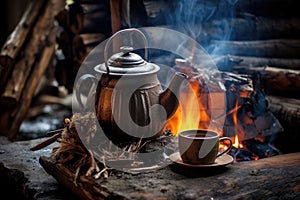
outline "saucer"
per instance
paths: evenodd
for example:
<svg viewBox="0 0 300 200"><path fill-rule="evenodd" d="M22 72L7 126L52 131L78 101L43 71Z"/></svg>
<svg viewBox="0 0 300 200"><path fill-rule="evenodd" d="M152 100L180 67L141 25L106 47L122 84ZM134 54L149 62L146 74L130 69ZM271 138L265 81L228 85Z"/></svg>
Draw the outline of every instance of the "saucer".
<svg viewBox="0 0 300 200"><path fill-rule="evenodd" d="M205 168L216 167L220 167L225 166L233 162L235 160L230 155L226 154L224 154L218 157L213 164L206 164L208 165L200 164L191 164L185 163L183 162L179 153L180 152L175 152L177 153L174 153L169 156L170 160L177 164L187 167L196 168Z"/></svg>

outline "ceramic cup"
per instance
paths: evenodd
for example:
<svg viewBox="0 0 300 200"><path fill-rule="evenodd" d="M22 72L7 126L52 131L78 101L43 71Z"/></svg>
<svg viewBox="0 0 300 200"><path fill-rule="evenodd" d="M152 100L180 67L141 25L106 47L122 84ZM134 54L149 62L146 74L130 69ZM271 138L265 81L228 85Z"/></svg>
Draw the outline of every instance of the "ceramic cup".
<svg viewBox="0 0 300 200"><path fill-rule="evenodd" d="M220 138L218 133L211 130L197 129L195 130L188 130L180 132L178 138L178 142L179 152L181 156L183 162L189 164L200 164L207 165L215 163L216 158L231 150L232 142L230 138L226 137L222 137ZM228 139L229 143L226 150L219 152L219 142Z"/></svg>

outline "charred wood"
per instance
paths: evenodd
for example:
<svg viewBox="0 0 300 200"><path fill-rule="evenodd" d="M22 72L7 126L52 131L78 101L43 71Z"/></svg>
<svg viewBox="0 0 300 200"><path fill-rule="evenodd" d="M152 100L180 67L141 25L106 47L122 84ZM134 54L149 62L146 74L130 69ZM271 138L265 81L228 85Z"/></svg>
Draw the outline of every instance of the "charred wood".
<svg viewBox="0 0 300 200"><path fill-rule="evenodd" d="M267 96L267 99L269 103L270 110L274 113L282 120L290 124L291 125L298 125L299 127L300 121L300 100L298 99L288 98L284 97L272 96ZM298 131L296 130L294 131L298 133Z"/></svg>
<svg viewBox="0 0 300 200"><path fill-rule="evenodd" d="M283 153L295 152L299 152L300 150L300 143L299 145L300 137L299 131L300 125L299 127L300 121L300 100L298 99L274 96L267 96L267 99L269 103L269 107L270 109L274 114L280 122L284 128L284 132L278 135L276 139L275 144L280 148Z"/></svg>
<svg viewBox="0 0 300 200"><path fill-rule="evenodd" d="M280 68L270 67L258 67L240 66L236 66L232 68L239 73L244 73L251 74L252 76L257 78L260 83L260 85L264 90L266 94L271 94L279 96L290 97L299 99L300 97L299 90L300 92L300 71L298 70L293 70Z"/></svg>

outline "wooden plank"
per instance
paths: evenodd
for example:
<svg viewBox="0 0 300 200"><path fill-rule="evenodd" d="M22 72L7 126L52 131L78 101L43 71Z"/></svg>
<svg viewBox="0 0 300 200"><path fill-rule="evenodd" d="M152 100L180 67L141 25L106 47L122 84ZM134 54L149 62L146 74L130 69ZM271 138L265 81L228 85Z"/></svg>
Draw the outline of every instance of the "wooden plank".
<svg viewBox="0 0 300 200"><path fill-rule="evenodd" d="M292 199L300 196L300 153L291 153L258 160L259 161L249 161L238 163L234 163L224 168L203 169L187 169L173 164L158 170L152 172L136 174L131 174L123 172L112 172L108 178L96 180L93 178L80 175L75 186L74 181L74 174L69 167L61 164L55 164L50 158L44 157L40 157L40 162L46 172L53 176L57 181L82 199L108 199L112 198L123 199L219 199L269 199L273 198L286 199Z"/></svg>

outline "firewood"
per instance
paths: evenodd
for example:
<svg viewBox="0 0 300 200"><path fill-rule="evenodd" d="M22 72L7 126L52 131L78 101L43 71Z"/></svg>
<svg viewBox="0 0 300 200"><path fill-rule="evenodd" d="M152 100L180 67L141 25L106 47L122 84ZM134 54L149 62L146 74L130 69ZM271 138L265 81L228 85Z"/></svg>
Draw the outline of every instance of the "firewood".
<svg viewBox="0 0 300 200"><path fill-rule="evenodd" d="M84 45L85 43L87 47L93 47L99 44L105 39L105 36L103 34L93 33L95 34L89 33L85 33L87 34L80 34L81 38L82 37Z"/></svg>
<svg viewBox="0 0 300 200"><path fill-rule="evenodd" d="M300 140L300 136L299 132L300 126L299 127L300 121L300 100L298 99L289 98L277 96L267 96L267 99L269 103L269 108L274 114L283 126L284 130L285 131L280 134L278 134L278 136L274 142L275 146L276 144L278 148L280 148L283 153L294 152L299 152L300 148L299 142Z"/></svg>
<svg viewBox="0 0 300 200"><path fill-rule="evenodd" d="M73 1L75 2L68 5L67 4L67 8L64 9L59 12L55 17L55 18L58 22L60 26L62 26L65 30L74 34L77 34L81 32L83 27L83 9L79 2L77 1Z"/></svg>
<svg viewBox="0 0 300 200"><path fill-rule="evenodd" d="M227 39L234 40L260 40L280 38L291 38L298 39L300 35L300 18L292 18L286 19L282 18L278 19L252 16L247 16L236 18L225 18L221 20L211 20L204 23L202 29L199 30L199 24L191 25L190 28L193 33L200 35L197 37L197 41L207 41L212 39L219 40ZM177 27L181 30L183 28Z"/></svg>
<svg viewBox="0 0 300 200"><path fill-rule="evenodd" d="M10 120L6 120L7 124L3 125L5 126L4 128L1 124L1 132L4 132L7 137L12 140L15 139L16 136L19 130L21 124L26 117L26 114L30 106L31 101L35 93L36 88L50 62L52 59L55 51L54 38L49 38L50 41L52 41L52 44L44 48L40 58L36 63L30 76L27 81L18 105L14 110L12 116L9 118L14 117ZM56 35L54 34L52 33L52 35ZM9 109L8 112L10 112ZM1 122L3 121L2 119Z"/></svg>
<svg viewBox="0 0 300 200"><path fill-rule="evenodd" d="M232 69L240 73L245 73L250 74L254 77L259 77L259 80L261 85L264 89L267 94L271 94L281 96L297 98L300 98L300 93L299 95L300 87L300 72L299 70L295 70L285 69L276 67L258 67L240 66L236 66Z"/></svg>
<svg viewBox="0 0 300 200"><path fill-rule="evenodd" d="M271 58L261 57L245 56L241 56L227 55L227 60L230 61L236 65L241 66L247 66L256 67L269 66L281 68L286 69L299 70L300 63L300 59L296 58Z"/></svg>
<svg viewBox="0 0 300 200"><path fill-rule="evenodd" d="M38 84L45 71L53 57L55 49L54 43L51 44L51 45L44 48L40 59L36 64L24 88L23 94L22 94L19 105L16 108L14 117L10 124L10 127L7 129L9 134L7 135L9 139L14 140L18 132L19 128L21 124L25 118L27 112L30 107L30 105L32 98L33 97Z"/></svg>
<svg viewBox="0 0 300 200"><path fill-rule="evenodd" d="M28 43L31 45L35 44L37 46L32 46L32 48L36 48L34 52L37 55L31 55L33 56L29 59L33 59L31 65L26 66L32 69L28 74L23 84L22 91L19 95L16 106L8 109L5 105L1 107L0 128L1 126L0 133L6 136L11 140L15 139L16 135L19 130L21 124L25 118L27 112L30 107L31 102L36 90L43 75L48 66L52 64L51 62L54 57L53 57L55 49L55 39L57 28L54 23L54 17L57 12L63 8L64 4L60 1L56 2L56 0L49 0L45 6L45 8L39 17L39 19L35 26L33 33L37 39L33 39L34 43ZM21 79L24 74L17 78ZM27 46L30 50L31 47ZM13 92L10 94L14 94Z"/></svg>
<svg viewBox="0 0 300 200"><path fill-rule="evenodd" d="M233 3L232 1L217 1L219 5L215 5L216 9L213 16L215 18L225 17L229 17L234 15L238 15L241 13L250 13L257 16L261 16L275 18L287 18L292 16L297 17L299 17L299 12L297 7L290 5L295 5L297 0L245 0L243 1L237 1Z"/></svg>
<svg viewBox="0 0 300 200"><path fill-rule="evenodd" d="M289 98L276 96L267 96L267 99L270 105L270 110L287 123L288 123L291 125L299 125L300 123L300 100L298 99ZM297 132L298 134L298 131L294 131Z"/></svg>
<svg viewBox="0 0 300 200"><path fill-rule="evenodd" d="M229 54L241 56L252 56L262 57L293 58L300 58L300 40L288 39L275 39L273 40L264 40L242 41L224 41L214 40L210 41L210 46L206 47L207 51L216 54Z"/></svg>
<svg viewBox="0 0 300 200"><path fill-rule="evenodd" d="M176 19L181 20L185 17L189 16L186 12L196 13L201 11L201 15L190 15L190 19L193 20L197 18L202 19L200 18L206 19L205 17L209 16L209 19L219 19L233 16L237 16L241 13L251 13L252 15L268 17L274 18L283 17L300 17L299 12L297 7L290 6L297 4L296 0L273 0L275 1L267 0L258 0L250 1L252 0L238 1L210 1L206 2L200 1L188 1L183 3L179 1L151 0L143 0L145 10L147 11L148 21L153 22L159 23ZM140 17L138 14L134 17Z"/></svg>
<svg viewBox="0 0 300 200"><path fill-rule="evenodd" d="M2 95L1 94L0 102L3 106L14 107L19 103L20 97L25 86L27 80L30 74L35 61L40 56L39 54L47 44L47 36L53 27L53 21L49 20L48 16L50 16L52 11L48 10L45 14L43 18L42 18L37 22L32 31L32 35L35 37L31 37L28 43L25 44L26 48L24 50L24 54L20 55L21 59L16 62L12 74L9 79Z"/></svg>
<svg viewBox="0 0 300 200"><path fill-rule="evenodd" d="M20 21L16 27L10 35L3 46L0 53L0 91L2 91L9 77L9 76L13 69L13 65L23 46L23 45L26 41L26 40L29 36L29 34L33 27L37 19L40 12L41 12L42 8L45 4L46 0L42 0L38 1L31 1L28 7L22 17Z"/></svg>

